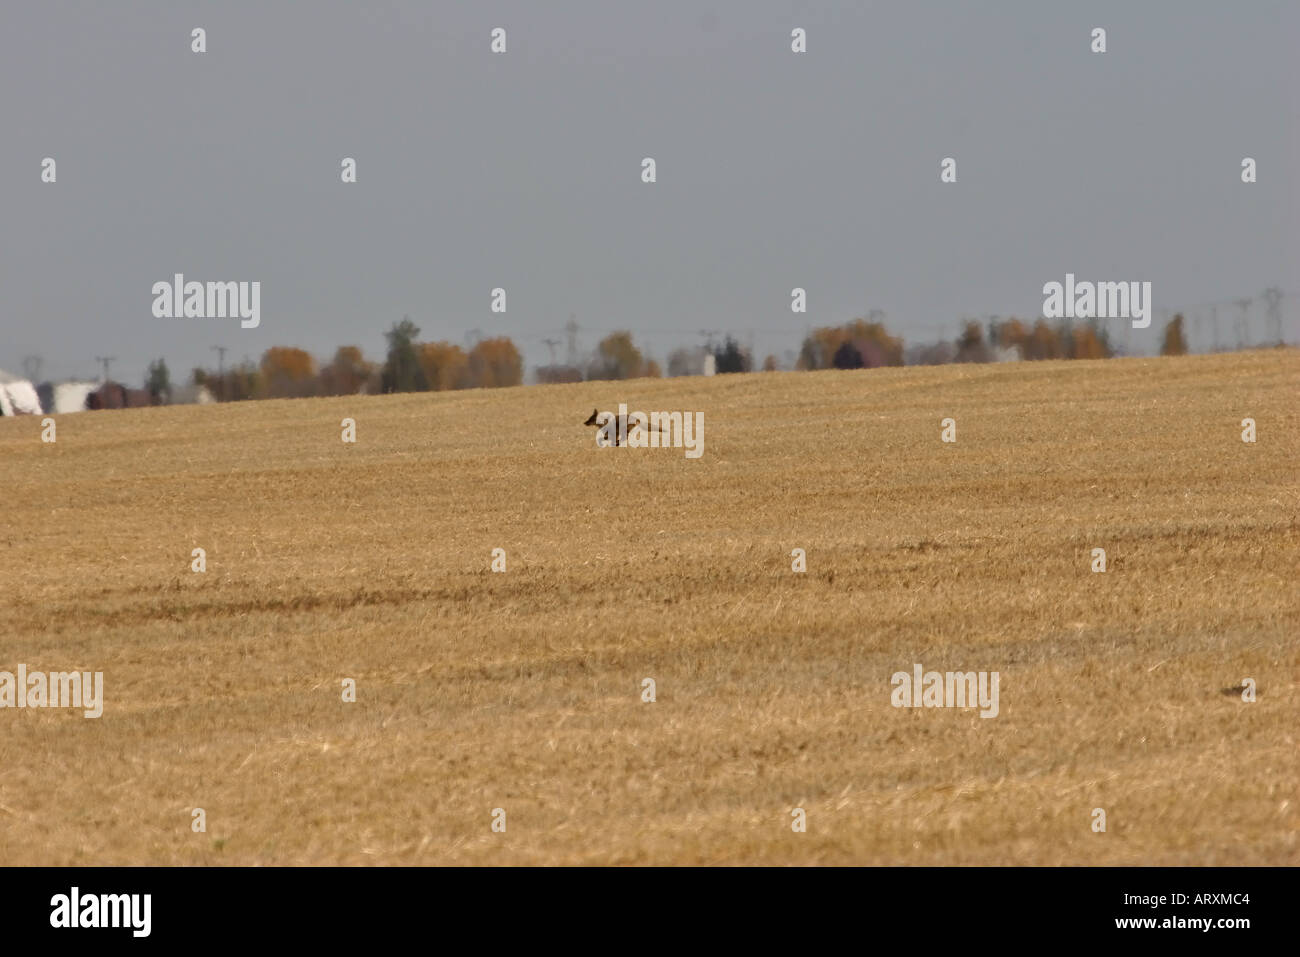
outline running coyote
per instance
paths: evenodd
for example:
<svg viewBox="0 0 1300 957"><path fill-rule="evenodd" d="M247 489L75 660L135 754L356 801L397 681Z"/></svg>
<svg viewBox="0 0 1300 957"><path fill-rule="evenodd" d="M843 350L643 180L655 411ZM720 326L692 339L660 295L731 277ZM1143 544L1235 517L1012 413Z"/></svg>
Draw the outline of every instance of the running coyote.
<svg viewBox="0 0 1300 957"><path fill-rule="evenodd" d="M602 414L596 408L583 425L594 427L600 430L605 430L610 446L618 446L627 442L626 436L635 428L639 428L648 435L653 432L662 434L664 430L659 423L649 424L646 417L643 413L635 413L631 416L623 415L625 420L624 431L625 438L620 443L618 423L618 417L611 413L604 413L607 417L604 422L597 421ZM620 406L620 410L624 410L626 406ZM597 440L599 445L599 434Z"/></svg>

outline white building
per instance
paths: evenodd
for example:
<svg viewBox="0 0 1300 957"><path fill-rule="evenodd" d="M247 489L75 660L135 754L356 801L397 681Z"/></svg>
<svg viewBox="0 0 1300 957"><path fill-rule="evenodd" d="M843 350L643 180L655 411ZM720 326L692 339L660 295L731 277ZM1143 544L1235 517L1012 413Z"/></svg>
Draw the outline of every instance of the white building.
<svg viewBox="0 0 1300 957"><path fill-rule="evenodd" d="M42 410L36 389L31 382L0 370L0 415L11 416L18 414L40 414Z"/></svg>
<svg viewBox="0 0 1300 957"><path fill-rule="evenodd" d="M59 414L81 411L85 410L87 397L99 388L99 383L79 381L70 381L54 385L51 407L47 411Z"/></svg>

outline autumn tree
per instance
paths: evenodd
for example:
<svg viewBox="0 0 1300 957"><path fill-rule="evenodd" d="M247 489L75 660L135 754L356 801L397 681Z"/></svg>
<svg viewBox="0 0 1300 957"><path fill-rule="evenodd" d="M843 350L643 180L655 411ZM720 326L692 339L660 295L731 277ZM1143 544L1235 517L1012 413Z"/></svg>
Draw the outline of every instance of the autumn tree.
<svg viewBox="0 0 1300 957"><path fill-rule="evenodd" d="M320 371L321 393L328 395L350 395L359 393L366 386L374 371L373 364L365 360L359 347L355 346L341 346L337 350L331 363Z"/></svg>
<svg viewBox="0 0 1300 957"><path fill-rule="evenodd" d="M606 336L598 345L595 356L589 365L587 379L592 380L612 380L636 378L643 374L643 356L633 343L631 332L619 331Z"/></svg>
<svg viewBox="0 0 1300 957"><path fill-rule="evenodd" d="M263 355L260 365L263 392L271 398L307 396L314 392L316 370L314 361L308 353L298 348L277 346L269 348Z"/></svg>
<svg viewBox="0 0 1300 957"><path fill-rule="evenodd" d="M1172 320L1165 327L1160 355L1185 355L1188 351L1188 347L1184 332L1184 319L1181 313L1174 316Z"/></svg>
<svg viewBox="0 0 1300 957"><path fill-rule="evenodd" d="M516 386L523 382L523 361L513 341L508 336L480 340L470 352L468 357L470 382L476 387L489 388Z"/></svg>
<svg viewBox="0 0 1300 957"><path fill-rule="evenodd" d="M1063 358L1063 352L1057 332L1049 325L1045 319L1040 318L1035 323L1023 346L1023 358L1034 360Z"/></svg>
<svg viewBox="0 0 1300 957"><path fill-rule="evenodd" d="M956 351L954 361L960 363L985 363L990 361L990 352L984 341L984 331L980 323L973 321L967 321L957 342Z"/></svg>
<svg viewBox="0 0 1300 957"><path fill-rule="evenodd" d="M895 366L903 366L903 343L901 338L891 336L881 323L860 318L839 327L821 327L813 329L803 342L798 363L799 368L812 370L829 368ZM840 357L840 363L857 363L852 359L850 350L857 353L862 365L836 366L836 355ZM849 350L843 348L847 342Z"/></svg>
<svg viewBox="0 0 1300 957"><path fill-rule="evenodd" d="M469 358L463 348L453 343L441 341L437 342L418 344L415 348L419 368L428 388L433 391L445 391L470 387Z"/></svg>
<svg viewBox="0 0 1300 957"><path fill-rule="evenodd" d="M1070 342L1069 357L1075 359L1097 359L1108 358L1111 353L1110 346L1103 332L1096 323L1090 323L1074 327L1070 332Z"/></svg>
<svg viewBox="0 0 1300 957"><path fill-rule="evenodd" d="M989 344L997 348L1004 349L1018 349L1022 357L1026 357L1026 345L1030 335L1029 331L1019 319L1012 318L1002 322L990 321L989 334Z"/></svg>

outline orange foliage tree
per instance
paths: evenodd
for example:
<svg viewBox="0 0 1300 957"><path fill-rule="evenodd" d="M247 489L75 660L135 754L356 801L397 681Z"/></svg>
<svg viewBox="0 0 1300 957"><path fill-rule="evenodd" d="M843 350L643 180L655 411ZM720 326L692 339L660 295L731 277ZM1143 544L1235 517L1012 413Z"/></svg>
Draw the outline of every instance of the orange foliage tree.
<svg viewBox="0 0 1300 957"><path fill-rule="evenodd" d="M1019 319L1012 318L1003 322L991 324L990 329L989 341L993 345L1000 348L1018 348L1023 356L1027 357L1027 344L1031 333Z"/></svg>
<svg viewBox="0 0 1300 957"><path fill-rule="evenodd" d="M263 388L266 395L273 398L284 397L299 397L313 394L315 390L315 363L310 354L300 349L289 347L272 347L263 354L260 366Z"/></svg>
<svg viewBox="0 0 1300 957"><path fill-rule="evenodd" d="M331 363L320 371L321 391L327 395L346 395L357 394L367 383L374 372L374 365L365 360L359 347L353 346L341 346L337 350Z"/></svg>
<svg viewBox="0 0 1300 957"><path fill-rule="evenodd" d="M1108 358L1111 352L1104 338L1093 324L1077 326L1071 332L1072 340L1069 357L1075 359L1095 359Z"/></svg>
<svg viewBox="0 0 1300 957"><path fill-rule="evenodd" d="M523 382L523 364L521 355L509 337L498 337L479 341L471 350L468 357L470 381L474 387L488 388L516 386Z"/></svg>
<svg viewBox="0 0 1300 957"><path fill-rule="evenodd" d="M471 385L469 369L470 364L468 356L460 346L446 342L421 343L416 348L417 360L431 391L442 391L465 388Z"/></svg>
<svg viewBox="0 0 1300 957"><path fill-rule="evenodd" d="M1167 324L1164 332L1161 355L1183 355L1187 353L1188 349L1186 338L1184 332L1184 319L1181 313L1174 316L1172 320Z"/></svg>
<svg viewBox="0 0 1300 957"><path fill-rule="evenodd" d="M1063 358L1063 352L1058 335L1044 319L1040 318L1034 325L1029 335L1023 344L1023 357L1030 360Z"/></svg>
<svg viewBox="0 0 1300 957"><path fill-rule="evenodd" d="M803 343L798 364L800 368L812 370L833 368L835 357L845 343L849 343L857 350L866 366L903 366L903 340L890 335L881 323L858 318L840 327L820 327L812 330Z"/></svg>

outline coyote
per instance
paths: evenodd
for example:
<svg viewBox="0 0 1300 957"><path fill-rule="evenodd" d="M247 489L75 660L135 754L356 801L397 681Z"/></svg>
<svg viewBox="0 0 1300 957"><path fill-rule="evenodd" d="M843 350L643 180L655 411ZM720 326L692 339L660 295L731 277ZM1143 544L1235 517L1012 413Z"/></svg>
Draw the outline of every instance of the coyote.
<svg viewBox="0 0 1300 957"><path fill-rule="evenodd" d="M595 427L598 429L602 428L601 423L596 422L600 413L597 409L593 409L593 413L584 423L585 426ZM619 446L619 441L617 429L613 429L610 433L613 446Z"/></svg>
<svg viewBox="0 0 1300 957"><path fill-rule="evenodd" d="M598 447L625 446L636 448L686 448L686 458L699 458L703 453L703 412L657 412L647 413L639 411L628 412L626 404L620 403L618 413L594 411L583 425L598 428L596 442Z"/></svg>
<svg viewBox="0 0 1300 957"><path fill-rule="evenodd" d="M597 409L593 409L593 413L584 423L585 426L595 427L598 429L602 428L602 424L596 421L600 414ZM618 431L617 427L609 429L608 434L611 440L611 446L620 446ZM647 424L639 426L648 433L651 430L651 426ZM630 431L634 423L629 419L627 426L628 431ZM658 427L653 429L662 433L662 428ZM613 422L616 426L616 417Z"/></svg>

